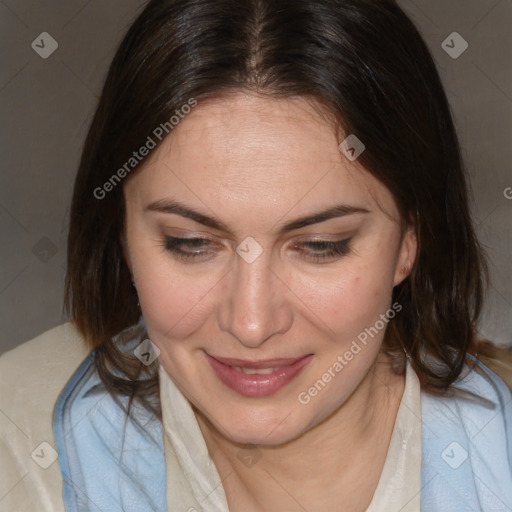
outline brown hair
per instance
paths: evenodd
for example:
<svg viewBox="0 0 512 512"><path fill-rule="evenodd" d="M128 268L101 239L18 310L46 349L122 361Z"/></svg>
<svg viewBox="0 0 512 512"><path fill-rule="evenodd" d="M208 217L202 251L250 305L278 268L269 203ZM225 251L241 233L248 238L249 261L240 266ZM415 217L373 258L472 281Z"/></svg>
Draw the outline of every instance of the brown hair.
<svg viewBox="0 0 512 512"><path fill-rule="evenodd" d="M398 359L403 372L405 348L423 385L432 389L445 389L459 377L480 315L487 276L486 262L474 232L470 213L465 170L448 102L436 66L426 45L415 26L395 2L384 0L151 0L132 24L113 59L84 147L73 194L68 245L68 272L66 278L66 307L91 349L97 349L96 365L104 383L113 395L129 395L159 414L156 364L146 367L131 353L121 351L122 343L111 338L139 322L140 312L120 243L125 220L125 206L121 186L114 187L105 198L97 198L96 191L139 149L157 126L168 121L175 111L194 97L198 101L224 93L248 90L274 98L307 97L332 114L345 134L355 134L367 147L357 160L392 192L404 222L416 229L419 252L410 276L393 290L393 300L403 306L385 332L384 350ZM144 169L142 162L133 173Z"/></svg>

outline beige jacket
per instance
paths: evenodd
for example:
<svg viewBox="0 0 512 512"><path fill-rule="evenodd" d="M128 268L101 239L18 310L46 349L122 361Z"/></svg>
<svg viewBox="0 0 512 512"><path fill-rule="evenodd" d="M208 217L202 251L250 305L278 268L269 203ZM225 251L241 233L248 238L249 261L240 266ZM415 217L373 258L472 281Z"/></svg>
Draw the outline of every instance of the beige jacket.
<svg viewBox="0 0 512 512"><path fill-rule="evenodd" d="M0 361L0 511L4 512L64 512L62 493L62 477L56 454L52 422L55 403L66 383L89 353L80 335L71 323L65 323L2 355Z"/></svg>

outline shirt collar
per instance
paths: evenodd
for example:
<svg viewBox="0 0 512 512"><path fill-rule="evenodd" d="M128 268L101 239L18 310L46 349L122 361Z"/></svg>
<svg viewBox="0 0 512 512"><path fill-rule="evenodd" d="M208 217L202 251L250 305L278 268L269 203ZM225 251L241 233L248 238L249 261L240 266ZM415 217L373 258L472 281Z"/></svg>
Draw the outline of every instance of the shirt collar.
<svg viewBox="0 0 512 512"><path fill-rule="evenodd" d="M419 512L421 505L421 466L422 444L422 427L420 389L420 382L408 359L406 369L406 379L405 386L395 422L385 462L374 496L366 512L387 512L394 510L405 512Z"/></svg>

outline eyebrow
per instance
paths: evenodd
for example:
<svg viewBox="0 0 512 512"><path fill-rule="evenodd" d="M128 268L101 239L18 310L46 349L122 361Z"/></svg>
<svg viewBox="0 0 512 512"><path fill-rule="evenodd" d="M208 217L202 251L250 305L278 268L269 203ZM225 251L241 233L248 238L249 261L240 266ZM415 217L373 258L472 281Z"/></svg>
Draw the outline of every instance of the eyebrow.
<svg viewBox="0 0 512 512"><path fill-rule="evenodd" d="M159 200L149 204L145 209L147 211L154 211L162 213L178 215L187 218L211 228L234 235L232 231L221 221L213 216L209 216L184 205L178 201L168 200ZM357 213L370 213L370 211L364 208L344 204L340 204L312 214L298 218L281 226L278 233L282 234L334 218L338 218Z"/></svg>

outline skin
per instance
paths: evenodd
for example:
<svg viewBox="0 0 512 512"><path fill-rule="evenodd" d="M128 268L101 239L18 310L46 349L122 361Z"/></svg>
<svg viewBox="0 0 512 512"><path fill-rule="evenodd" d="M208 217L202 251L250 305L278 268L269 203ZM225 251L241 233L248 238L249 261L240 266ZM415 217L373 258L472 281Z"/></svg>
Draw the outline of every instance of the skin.
<svg viewBox="0 0 512 512"><path fill-rule="evenodd" d="M416 256L417 244L413 231L402 229L397 207L389 191L358 164L343 157L332 125L304 98L277 100L241 92L199 103L150 156L144 168L125 181L126 227L122 240L150 337L160 350L160 363L192 404L212 459L220 473L231 511L336 510L365 510L372 498L383 466L406 378L393 374L388 361L379 351L384 335L384 328L305 406L296 397L315 383L351 345L352 341L391 307L392 288L406 278ZM291 383L269 397L244 397L221 383L207 362L204 352L218 356L254 360L295 357L313 353L313 359ZM223 222L231 232L217 230L179 215L146 210L149 203L170 198ZM342 203L367 209L370 213L354 213L279 234L280 225ZM165 250L164 236L209 237L214 243L182 250L208 250L208 255L190 263ZM307 246L299 251L294 244L320 238L331 240L351 239L349 253L319 262L307 257L314 251ZM248 235L257 240L264 252L251 263L245 262L235 249ZM262 457L251 469L236 457L244 443L257 445Z"/></svg>

